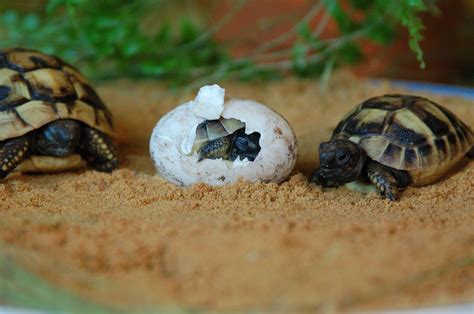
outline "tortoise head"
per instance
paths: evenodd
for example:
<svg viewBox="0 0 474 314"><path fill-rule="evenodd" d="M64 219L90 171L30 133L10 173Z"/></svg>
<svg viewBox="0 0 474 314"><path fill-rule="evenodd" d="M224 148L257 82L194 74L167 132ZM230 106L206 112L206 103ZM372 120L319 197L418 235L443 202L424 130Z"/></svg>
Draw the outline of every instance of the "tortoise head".
<svg viewBox="0 0 474 314"><path fill-rule="evenodd" d="M356 144L348 140L334 140L322 143L319 147L320 168L315 171L310 180L310 181L315 183L324 187L334 187L357 180L361 174L366 158L365 152Z"/></svg>
<svg viewBox="0 0 474 314"><path fill-rule="evenodd" d="M261 136L259 132L254 132L250 134L245 133L244 129L235 132L229 159L233 161L238 158L242 159L246 158L250 161L254 161L261 149L259 142Z"/></svg>
<svg viewBox="0 0 474 314"><path fill-rule="evenodd" d="M40 128L36 133L34 145L34 150L41 155L47 155L59 157L67 156L75 151L80 138L80 126L78 122L70 119L66 119L64 120L56 120Z"/></svg>

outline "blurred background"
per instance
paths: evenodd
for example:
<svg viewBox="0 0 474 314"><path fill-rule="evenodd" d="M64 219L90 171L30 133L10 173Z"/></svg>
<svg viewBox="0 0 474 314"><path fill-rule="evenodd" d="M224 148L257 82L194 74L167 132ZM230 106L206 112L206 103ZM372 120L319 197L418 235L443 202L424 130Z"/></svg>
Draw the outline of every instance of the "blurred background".
<svg viewBox="0 0 474 314"><path fill-rule="evenodd" d="M175 86L188 85L192 86L222 79L266 80L295 75L303 77L320 77L323 81L328 80L335 69L344 67L360 76L392 78L470 86L474 86L474 0L404 0L396 1L374 0L223 0L137 0L133 1L113 0L96 1L82 0L1 0L0 5L0 47L23 46L58 55L78 67L93 79L112 79L123 77L161 79Z"/></svg>

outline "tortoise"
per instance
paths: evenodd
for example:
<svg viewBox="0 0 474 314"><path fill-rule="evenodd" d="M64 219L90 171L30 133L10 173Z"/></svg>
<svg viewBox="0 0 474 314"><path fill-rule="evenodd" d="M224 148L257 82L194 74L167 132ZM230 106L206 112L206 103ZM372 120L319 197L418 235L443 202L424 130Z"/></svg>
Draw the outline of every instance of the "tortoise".
<svg viewBox="0 0 474 314"><path fill-rule="evenodd" d="M245 134L245 124L239 120L233 118L229 119L220 118L216 120L207 120L199 124L196 129L196 138L191 153L198 152L198 163L204 159L214 159L221 158L225 160L234 161L238 158L241 160L246 158L250 161L254 161L260 150L259 141L260 135L257 131L250 134Z"/></svg>
<svg viewBox="0 0 474 314"><path fill-rule="evenodd" d="M19 48L0 49L0 178L4 178L17 167L24 172L45 172L63 170L80 166L85 162L98 171L110 172L118 166L116 151L112 142L113 127L111 114L97 94L78 70L56 57L34 50Z"/></svg>
<svg viewBox="0 0 474 314"><path fill-rule="evenodd" d="M425 98L411 95L390 94L367 99L346 115L334 130L331 140L320 144L319 148L320 168L315 171L310 180L315 183L324 187L335 187L347 183L349 188L364 192L375 190L391 201L399 199L399 191L409 185L422 186L435 182L466 155L470 158L474 158L474 134L470 128L446 108Z"/></svg>

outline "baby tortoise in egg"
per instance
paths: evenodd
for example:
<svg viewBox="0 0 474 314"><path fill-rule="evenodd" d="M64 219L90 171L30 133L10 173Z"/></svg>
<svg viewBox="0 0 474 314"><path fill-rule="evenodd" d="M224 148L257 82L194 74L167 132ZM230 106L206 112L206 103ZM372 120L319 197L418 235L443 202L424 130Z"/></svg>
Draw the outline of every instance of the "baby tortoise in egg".
<svg viewBox="0 0 474 314"><path fill-rule="evenodd" d="M25 171L40 172L56 171L76 167L83 159L93 168L100 171L110 172L117 167L118 163L115 149L109 136L113 133L111 114L97 94L82 75L74 68L56 57L33 50L18 48L0 50L0 178L4 178L18 166Z"/></svg>
<svg viewBox="0 0 474 314"><path fill-rule="evenodd" d="M198 162L204 159L214 159L221 158L225 160L235 161L238 157L242 161L245 157L250 161L254 161L260 150L259 142L260 134L256 132L249 134L245 134L245 124L237 119L226 119L222 118L218 120L208 120L198 125L196 131L196 138L193 147L192 152L198 152Z"/></svg>
<svg viewBox="0 0 474 314"><path fill-rule="evenodd" d="M368 99L346 115L333 132L332 139L319 145L320 159L320 167L312 176L311 181L324 187L334 187L349 183L349 187L361 191L372 184L380 194L393 201L399 199L399 191L408 185L419 186L430 184L438 179L465 156L474 158L474 135L471 129L447 109L425 98L408 95L387 95Z"/></svg>

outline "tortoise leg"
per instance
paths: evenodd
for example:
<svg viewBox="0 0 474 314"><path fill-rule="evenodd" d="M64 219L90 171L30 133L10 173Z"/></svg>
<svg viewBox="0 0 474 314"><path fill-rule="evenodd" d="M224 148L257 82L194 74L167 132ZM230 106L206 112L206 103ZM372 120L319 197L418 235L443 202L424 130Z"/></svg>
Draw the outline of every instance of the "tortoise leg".
<svg viewBox="0 0 474 314"><path fill-rule="evenodd" d="M399 190L407 186L410 180L409 175L404 171L394 169L384 166L377 162L371 161L367 166L367 174L369 179L375 186L380 193L380 194L384 196L391 201L395 201L399 199Z"/></svg>
<svg viewBox="0 0 474 314"><path fill-rule="evenodd" d="M232 140L230 136L226 136L224 137L209 141L209 142L201 147L198 152L199 156L197 161L199 162L206 158L211 159L215 159L220 158L227 159L231 145Z"/></svg>
<svg viewBox="0 0 474 314"><path fill-rule="evenodd" d="M4 141L3 147L0 150L0 178L4 178L14 169L26 159L30 153L30 150L32 142L32 138L30 134L22 136Z"/></svg>
<svg viewBox="0 0 474 314"><path fill-rule="evenodd" d="M83 125L81 132L81 140L80 151L81 155L92 168L98 171L109 172L118 167L118 160L115 148L113 145L112 141L108 136L103 133L88 126Z"/></svg>

